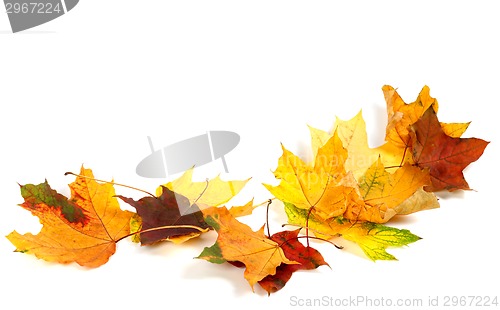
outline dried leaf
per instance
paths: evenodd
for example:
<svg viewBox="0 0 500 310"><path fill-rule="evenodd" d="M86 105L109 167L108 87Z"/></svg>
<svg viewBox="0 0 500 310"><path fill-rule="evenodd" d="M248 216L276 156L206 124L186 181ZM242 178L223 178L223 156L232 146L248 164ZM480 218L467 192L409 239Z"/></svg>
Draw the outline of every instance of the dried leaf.
<svg viewBox="0 0 500 310"><path fill-rule="evenodd" d="M399 206L415 194L418 190L431 183L429 174L427 170L421 170L420 168L407 164L397 169L392 173L387 172L380 159L373 164L360 181L360 187L361 195L364 200L364 204L359 208L348 210L344 215L345 218L378 223L384 223L390 220L394 216L398 214L409 214L409 208ZM427 208L436 206L433 204L423 204L414 206L411 210L413 212L421 211ZM433 200L437 202L437 200L434 196Z"/></svg>
<svg viewBox="0 0 500 310"><path fill-rule="evenodd" d="M412 127L412 150L415 163L422 168L428 168L431 176L432 184L424 188L428 191L437 191L444 190L453 191L459 189L470 189L468 184L464 178L463 171L470 163L476 161L483 153L489 142L475 138L457 138L448 136L443 130L439 122L436 114L434 110L428 109L421 118Z"/></svg>
<svg viewBox="0 0 500 310"><path fill-rule="evenodd" d="M407 148L410 144L410 126L420 119L424 112L431 107L437 112L438 108L438 103L436 99L430 96L430 90L428 86L424 86L420 93L415 101L407 105L394 88L390 86L386 85L382 88L387 105L388 121L386 129L386 141L401 148Z"/></svg>
<svg viewBox="0 0 500 310"><path fill-rule="evenodd" d="M229 209L229 211L234 217L238 217L245 216L252 214L253 210L259 206L260 205L254 205L254 199L251 200L244 205L242 206L234 206Z"/></svg>
<svg viewBox="0 0 500 310"><path fill-rule="evenodd" d="M286 257L291 260L300 263L298 264L282 264L278 267L275 275L269 275L260 281L259 280L259 285L265 289L268 293L268 294L276 292L284 287L291 277L294 272L300 270L312 270L324 265L330 266L325 261L322 255L318 251L311 247L306 247L297 239L301 228L293 231L285 231L279 232L271 236L271 239L280 245L283 250Z"/></svg>
<svg viewBox="0 0 500 310"><path fill-rule="evenodd" d="M346 239L355 242L371 260L396 260L394 256L385 250L389 247L397 247L404 246L421 239L406 229L399 229L375 223L350 221L340 216L326 220L317 217L313 214L308 214L308 212L295 207L291 204L285 204L285 210L288 217L289 223L305 227L307 222L309 229L317 236L321 238L328 239L337 236L341 236Z"/></svg>
<svg viewBox="0 0 500 310"><path fill-rule="evenodd" d="M240 262L244 264L246 268L244 273L244 277L252 287L267 276L276 274L276 268L282 264L297 264L297 262L292 261L287 258L278 243L266 237L263 232L264 227L255 232L248 226L235 219L225 207L219 208L210 208L203 211L206 222L216 230L218 234L217 242L212 246L204 249L198 258L204 259L212 263L235 262Z"/></svg>
<svg viewBox="0 0 500 310"><path fill-rule="evenodd" d="M315 211L324 213L328 217L342 215L351 204L359 203L359 190L356 183L351 174L347 174L344 167L344 163L347 157L347 152L337 134L335 133L327 142L326 144L319 148L315 160L314 165L310 165L283 147L283 153L278 162L278 166L274 173L275 177L280 180L280 184L276 186L265 184L264 185L274 196L280 200L294 204L297 208L308 209L314 207Z"/></svg>
<svg viewBox="0 0 500 310"><path fill-rule="evenodd" d="M85 267L99 267L108 261L110 256L114 254L116 249L116 242L129 234L129 222L133 213L121 210L115 195L114 187L110 184L100 184L89 178L93 178L92 170L82 168L80 174L85 177L77 177L76 181L70 184L71 196L69 200L62 195L51 189L47 182L36 185L27 184L21 187L21 193L26 202L20 205L39 218L43 226L40 232L36 235L29 233L21 235L15 231L6 237L17 247L16 251L33 254L41 259L61 263L75 262Z"/></svg>
<svg viewBox="0 0 500 310"><path fill-rule="evenodd" d="M190 239L197 237L203 232L208 231L209 227L203 219L203 215L196 204L191 205L190 201L185 197L175 193L165 187L162 187L163 193L158 197L144 197L137 201L133 199L120 196L116 196L134 207L141 219L141 229L147 231L140 233L141 245L149 245L160 241L167 240L177 243L181 243ZM184 226L193 226L198 228L187 228Z"/></svg>
<svg viewBox="0 0 500 310"><path fill-rule="evenodd" d="M175 180L164 185L163 186L178 194L182 195L188 198L191 204L196 204L201 208L219 206L227 202L240 192L249 180L249 179L241 181L223 181L218 175L216 178L202 182L193 182L192 179L194 168L186 171L182 176ZM159 196L162 194L162 185L156 189L156 195Z"/></svg>

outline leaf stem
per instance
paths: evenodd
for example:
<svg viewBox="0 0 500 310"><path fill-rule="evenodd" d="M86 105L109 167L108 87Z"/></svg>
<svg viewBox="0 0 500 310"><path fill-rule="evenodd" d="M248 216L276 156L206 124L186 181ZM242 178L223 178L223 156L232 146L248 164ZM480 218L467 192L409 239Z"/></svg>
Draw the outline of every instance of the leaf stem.
<svg viewBox="0 0 500 310"><path fill-rule="evenodd" d="M175 225L171 226L165 226L155 227L130 233L114 241L116 243L126 238L142 233L166 229L171 229L186 228L195 229L201 232L205 232L209 230L208 229L204 229L196 226L190 225Z"/></svg>
<svg viewBox="0 0 500 310"><path fill-rule="evenodd" d="M403 165L407 150L409 146L406 142L404 152L402 158L402 159L400 163L400 167L401 166Z"/></svg>
<svg viewBox="0 0 500 310"><path fill-rule="evenodd" d="M255 208L269 203L269 201L273 201L277 198L274 197L269 199L268 199L265 201L261 203L254 206Z"/></svg>
<svg viewBox="0 0 500 310"><path fill-rule="evenodd" d="M386 166L383 168L387 169L396 168L401 168L403 166L405 159L407 151L409 147L408 143L407 145L406 143L405 147L401 161L399 165L391 166Z"/></svg>
<svg viewBox="0 0 500 310"><path fill-rule="evenodd" d="M63 175L72 175L83 178L90 179L95 181L102 182L110 184L124 187L136 190L147 194L151 196L156 198L156 196L149 192L138 188L123 184L119 183L112 182L89 177L87 176L76 174L71 172L67 172Z"/></svg>
<svg viewBox="0 0 500 310"><path fill-rule="evenodd" d="M292 240L300 239L305 238L308 240L309 238L318 240L326 242L331 244L337 248L338 249L343 249L343 246L340 246L328 240L322 238L311 236L296 236L298 237L291 238L284 241L280 244L279 245L280 248L283 244L287 243ZM306 246L309 247L309 245Z"/></svg>
<svg viewBox="0 0 500 310"><path fill-rule="evenodd" d="M270 230L269 225L269 210L271 203L272 205L272 200L270 199L269 198L268 203L266 209L266 223L268 238L271 238Z"/></svg>
<svg viewBox="0 0 500 310"><path fill-rule="evenodd" d="M190 207L198 202L199 199L201 198L208 188L209 184L209 181L207 177L206 181L206 185L204 189L196 199L191 205Z"/></svg>
<svg viewBox="0 0 500 310"><path fill-rule="evenodd" d="M384 166L384 169L399 168L403 167L400 165L396 165L394 166Z"/></svg>
<svg viewBox="0 0 500 310"><path fill-rule="evenodd" d="M308 238L306 240L307 247L309 247L309 221L310 215L312 211L314 208L314 206L313 206L309 209L306 219L306 228L305 226L306 232L306 236L304 237Z"/></svg>

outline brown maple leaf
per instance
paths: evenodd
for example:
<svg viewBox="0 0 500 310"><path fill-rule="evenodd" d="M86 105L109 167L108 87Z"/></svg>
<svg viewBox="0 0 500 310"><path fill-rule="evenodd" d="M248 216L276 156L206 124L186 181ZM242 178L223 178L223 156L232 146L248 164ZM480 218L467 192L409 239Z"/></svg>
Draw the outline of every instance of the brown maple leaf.
<svg viewBox="0 0 500 310"><path fill-rule="evenodd" d="M489 142L476 138L460 138L448 136L443 130L439 122L435 111L430 107L418 121L412 125L412 150L415 163L422 168L429 168L432 184L424 189L428 191L436 191L445 190L452 191L460 189L466 190L470 188L463 175L463 170L472 162L476 161L483 153L485 148Z"/></svg>
<svg viewBox="0 0 500 310"><path fill-rule="evenodd" d="M203 215L196 204L191 204L189 200L184 196L173 192L162 185L163 193L158 197L144 197L137 201L133 199L120 196L117 197L135 208L142 221L142 228L145 232L140 233L141 245L149 245L164 240L168 240L179 243L198 236L204 231L208 231L209 227L203 219ZM193 226L198 228L190 228L185 226Z"/></svg>
<svg viewBox="0 0 500 310"><path fill-rule="evenodd" d="M82 168L79 177L69 185L71 190L71 198L69 199L53 190L47 182L36 185L28 184L21 187L21 193L25 201L21 206L39 218L43 226L40 232L35 235L29 233L22 235L14 231L6 237L16 246L16 251L33 254L39 258L48 261L63 263L75 262L82 266L91 267L99 267L108 261L110 256L114 254L116 249L116 242L129 234L129 222L133 213L121 210L112 184L99 184L93 178L92 170Z"/></svg>

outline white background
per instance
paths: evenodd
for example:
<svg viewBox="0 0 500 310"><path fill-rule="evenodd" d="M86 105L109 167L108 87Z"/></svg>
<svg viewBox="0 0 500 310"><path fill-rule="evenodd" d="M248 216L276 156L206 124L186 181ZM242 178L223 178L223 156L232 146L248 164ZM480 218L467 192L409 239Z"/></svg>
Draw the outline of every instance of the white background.
<svg viewBox="0 0 500 310"><path fill-rule="evenodd" d="M224 180L253 178L236 200L242 203L254 197L258 203L271 197L260 183L274 181L272 174L281 153L280 143L305 158L310 157L308 124L329 131L336 116L348 120L362 108L372 146L382 143L386 120L382 85L393 85L407 102L412 102L425 84L440 103L439 117L442 122L473 122L464 136L492 141L481 159L467 168L464 175L474 191L440 195L441 208L402 218L391 225L407 228L424 239L405 248L388 250L400 260L374 263L360 255L351 244L342 252L328 244L314 243L331 266L295 274L283 290L269 297L256 285L254 294L243 276L243 269L192 259L216 240L213 233L179 247L168 243L147 249L123 240L107 265L91 270L74 265L54 265L16 252L6 238L0 238L0 304L18 309L114 309L228 308L241 307L287 309L294 298L344 298L364 296L374 299L422 298L425 306L429 296L492 296L499 293L498 207L498 122L500 55L498 5L493 1L414 1L234 1L178 1L82 0L72 11L58 19L22 33L12 34L6 13L0 13L0 132L2 144L0 154L0 234L36 232L40 227L36 218L16 205L22 202L18 184L49 182L53 188L66 195L73 178L62 175L67 171L77 172L82 164L93 169L96 176L152 191L165 180L149 180L135 175L135 165L150 152L146 136L151 136L157 148L216 129L239 132L242 142L226 158L231 173L221 173ZM271 230L277 232L286 219L278 202L271 213ZM219 160L195 172L200 181L223 169ZM266 221L263 207L244 220L256 230ZM117 187L117 193L139 198L142 194Z"/></svg>

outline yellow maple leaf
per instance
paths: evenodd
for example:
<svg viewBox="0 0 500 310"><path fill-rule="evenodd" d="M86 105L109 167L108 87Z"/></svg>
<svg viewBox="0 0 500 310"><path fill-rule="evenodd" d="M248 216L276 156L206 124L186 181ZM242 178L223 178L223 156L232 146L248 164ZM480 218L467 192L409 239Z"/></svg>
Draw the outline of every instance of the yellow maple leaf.
<svg viewBox="0 0 500 310"><path fill-rule="evenodd" d="M278 162L278 166L274 172L275 177L280 180L280 184L275 186L263 184L277 199L294 204L297 208L308 209L314 207L314 212L322 213L324 217L330 217L342 215L350 205L360 203L359 196L359 190L352 174L345 171L344 163L347 157L347 152L336 132L323 146L318 149L313 164L308 164L282 146L283 153Z"/></svg>
<svg viewBox="0 0 500 310"><path fill-rule="evenodd" d="M438 206L436 199L429 195L434 204L421 204L410 209L407 203L403 204L408 199L414 195L418 190L431 183L429 172L407 163L392 173L387 172L380 158L368 170L360 181L359 185L364 204L355 206L351 209L347 210L343 217L348 219L366 221L377 223L385 223L391 219L395 214L407 214Z"/></svg>
<svg viewBox="0 0 500 310"><path fill-rule="evenodd" d="M192 179L194 168L191 168L176 180L169 182L163 185L172 191L183 196L187 197L192 204L196 203L200 208L205 207L210 207L219 206L229 201L241 191L250 179L238 181L224 181L218 175L216 178L202 182L193 182ZM159 196L163 193L162 186L159 186L156 191L156 195Z"/></svg>
<svg viewBox="0 0 500 310"><path fill-rule="evenodd" d="M369 147L366 129L366 124L360 111L356 116L349 120L345 121L337 117L334 126L344 147L348 152L348 156L345 163L345 169L352 172L354 176L357 180L362 177L368 168L380 157L385 166L396 166L400 165L404 157L411 154L404 154L404 150L391 144L387 143L381 146L374 148ZM318 149L328 141L332 134L309 126L311 134L311 145L313 150L313 154L316 154Z"/></svg>

